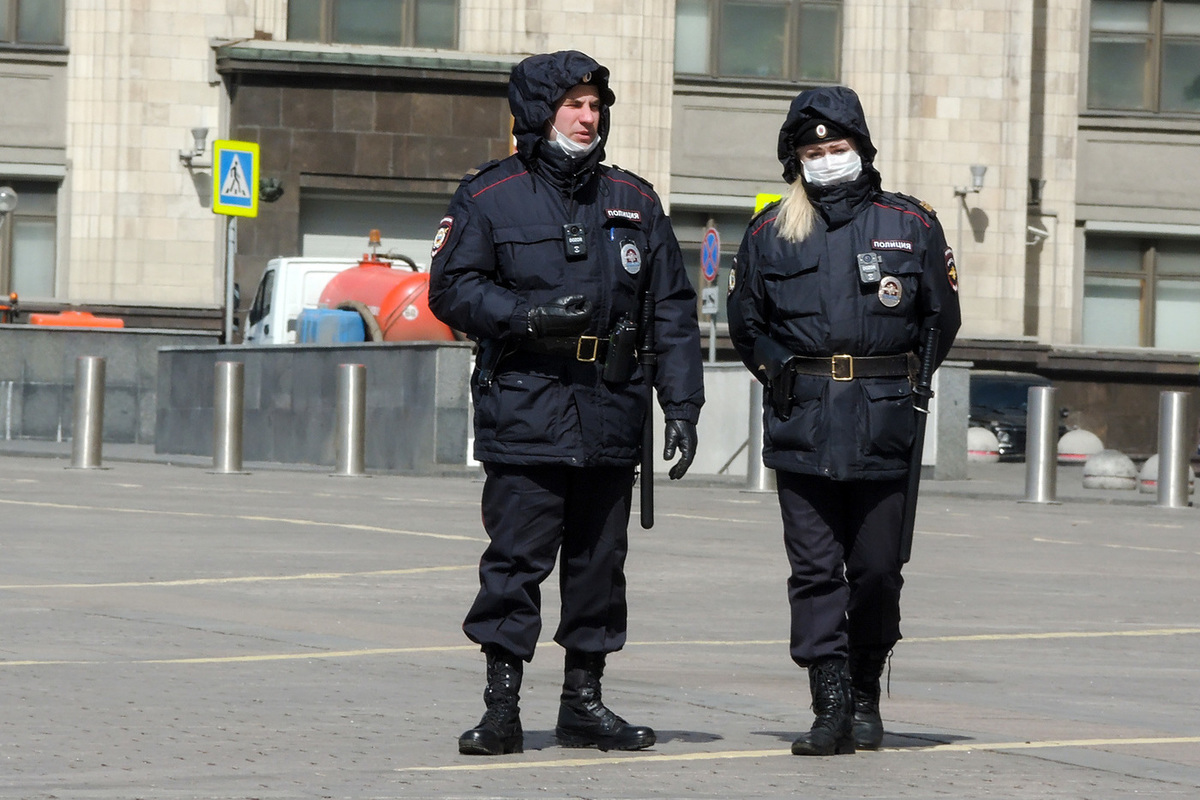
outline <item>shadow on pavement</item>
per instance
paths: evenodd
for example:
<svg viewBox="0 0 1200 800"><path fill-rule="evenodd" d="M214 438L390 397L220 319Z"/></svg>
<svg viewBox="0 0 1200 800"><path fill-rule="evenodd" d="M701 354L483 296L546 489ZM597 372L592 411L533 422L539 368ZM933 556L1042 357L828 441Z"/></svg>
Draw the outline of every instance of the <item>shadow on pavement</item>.
<svg viewBox="0 0 1200 800"><path fill-rule="evenodd" d="M718 734L698 731L670 730L664 730L656 729L657 744L661 745L669 742L705 743L724 740L724 737ZM561 749L557 743L553 730L533 730L525 729L524 734L524 751L551 749ZM593 748L579 748L583 749L595 749Z"/></svg>

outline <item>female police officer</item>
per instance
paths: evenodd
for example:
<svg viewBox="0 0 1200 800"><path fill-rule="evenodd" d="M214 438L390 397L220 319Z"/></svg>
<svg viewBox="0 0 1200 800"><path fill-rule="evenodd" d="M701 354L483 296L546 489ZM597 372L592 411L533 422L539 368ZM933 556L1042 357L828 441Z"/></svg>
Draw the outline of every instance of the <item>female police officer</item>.
<svg viewBox="0 0 1200 800"><path fill-rule="evenodd" d="M560 549L561 620L554 639L566 649L565 677L556 732L560 745L633 750L653 745L656 735L649 727L629 725L602 704L600 682L606 654L621 649L626 639L625 561L632 488L647 405L646 388L633 351L640 295L652 296L657 392L667 420L665 458L682 453L669 477L682 478L696 450L695 426L703 400L701 355L695 297L667 217L650 185L631 173L601 165L614 96L608 85L609 71L581 52L566 51L529 57L513 68L508 89L518 153L484 166L463 180L435 237L429 296L430 309L442 320L481 343L472 385L475 414L475 456L484 464L483 521L491 542L480 563L480 590L462 628L468 637L481 645L487 657L486 713L478 726L461 735L458 749L467 754L495 755L522 751L522 730L517 706L523 663L532 659L540 630L540 584L551 572Z"/></svg>
<svg viewBox="0 0 1200 800"><path fill-rule="evenodd" d="M790 561L791 655L796 664L807 668L816 720L791 748L796 755L826 755L878 748L884 733L879 711L879 680L887 655L899 639L900 535L908 471L915 426L910 381L910 354L920 355L921 331L932 326L941 332L934 363L943 360L960 325L956 270L942 230L930 207L902 195L882 191L873 160L876 154L857 95L846 87L805 90L793 100L779 136L778 155L790 188L783 200L764 209L749 225L731 273L728 303L730 334L742 361L769 387L764 404L764 463L776 471L786 550Z"/></svg>

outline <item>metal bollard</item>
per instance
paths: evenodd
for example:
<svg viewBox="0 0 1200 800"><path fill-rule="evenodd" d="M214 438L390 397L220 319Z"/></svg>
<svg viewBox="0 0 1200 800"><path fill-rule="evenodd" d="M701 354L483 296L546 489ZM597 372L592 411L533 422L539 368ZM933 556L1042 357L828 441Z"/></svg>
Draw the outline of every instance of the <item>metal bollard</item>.
<svg viewBox="0 0 1200 800"><path fill-rule="evenodd" d="M244 365L240 362L216 362L215 369L214 416L213 427L213 471L219 473L242 473L244 385Z"/></svg>
<svg viewBox="0 0 1200 800"><path fill-rule="evenodd" d="M1057 437L1056 414L1054 406L1055 388L1046 386L1032 386L1028 391L1026 454L1026 494L1022 502L1037 503L1056 503Z"/></svg>
<svg viewBox="0 0 1200 800"><path fill-rule="evenodd" d="M336 427L336 476L363 476L364 470L366 400L365 396L366 378L366 369L364 364L339 364L338 369Z"/></svg>
<svg viewBox="0 0 1200 800"><path fill-rule="evenodd" d="M747 451L747 482L746 491L755 492L776 492L776 480L775 471L765 466L762 461L763 429L763 385L757 380L752 379L749 406L749 435Z"/></svg>
<svg viewBox="0 0 1200 800"><path fill-rule="evenodd" d="M74 410L71 469L92 469L101 467L106 362L104 358L96 356L79 356L76 362L74 397Z"/></svg>
<svg viewBox="0 0 1200 800"><path fill-rule="evenodd" d="M1183 508L1188 506L1189 459L1185 442L1187 428L1188 396L1186 392L1165 391L1160 394L1159 417L1157 505L1166 508Z"/></svg>

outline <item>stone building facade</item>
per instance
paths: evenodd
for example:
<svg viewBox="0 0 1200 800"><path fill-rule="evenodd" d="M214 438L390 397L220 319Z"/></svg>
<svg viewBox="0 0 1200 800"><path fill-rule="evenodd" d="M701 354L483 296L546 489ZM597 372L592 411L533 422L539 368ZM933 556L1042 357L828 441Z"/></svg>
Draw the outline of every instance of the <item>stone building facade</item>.
<svg viewBox="0 0 1200 800"><path fill-rule="evenodd" d="M776 0L758 5L725 0L578 0L567 7L538 0L396 0L409 20L444 19L450 48L338 41L337 0L305 4L323 10L317 40L289 39L289 0L38 0L62 8L58 41L24 41L16 14L35 0L11 0L11 20L0 26L0 180L28 199L0 231L0 290L20 290L27 308L87 307L121 313L134 324L219 328L223 311L225 220L211 213L211 146L217 137L259 142L263 170L283 193L238 227L237 274L243 313L263 263L273 255L358 255L372 226L384 232L384 248L420 254L461 173L509 150L506 72L523 54L568 48L584 50L612 68L616 95L609 160L652 180L669 207L685 252L698 263L700 241L710 224L721 232L722 270L727 269L758 194L782 191L774 141L788 103L801 87L834 82L853 86L864 100L886 186L920 197L937 209L959 264L965 322L957 355L985 366L1036 370L1055 377L1087 427L1103 427L1107 383L1149 391L1194 384L1200 341L1200 206L1193 198L1200 162L1200 66L1200 4L1175 0L970 0L950 5L932 0ZM204 152L185 163L195 128L207 128ZM1129 78L1130 52L1152 54L1141 72ZM719 297L713 340L721 339L724 297ZM767 15L757 27L743 24L751 13ZM987 168L973 186L972 166Z"/></svg>

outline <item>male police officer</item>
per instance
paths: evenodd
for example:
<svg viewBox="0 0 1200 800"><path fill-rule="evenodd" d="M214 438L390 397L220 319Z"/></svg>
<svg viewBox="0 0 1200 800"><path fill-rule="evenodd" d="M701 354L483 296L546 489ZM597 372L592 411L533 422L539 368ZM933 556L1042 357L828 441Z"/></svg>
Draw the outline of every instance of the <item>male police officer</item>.
<svg viewBox="0 0 1200 800"><path fill-rule="evenodd" d="M655 387L666 418L665 458L681 454L669 477L681 478L693 460L703 389L696 301L673 231L651 186L631 173L601 165L614 95L608 86L609 71L582 52L566 51L529 57L513 68L508 89L518 153L465 177L435 237L429 299L434 315L481 343L471 387L475 409L475 455L484 465L483 522L491 541L480 564L480 590L463 624L465 635L481 645L487 659L486 714L458 740L462 754L498 755L523 750L518 700L523 664L532 659L541 626L539 588L560 552L561 621L553 638L566 649L565 674L556 734L561 745L631 750L652 746L656 734L648 727L630 725L603 705L600 682L607 654L622 648L626 639L625 557L632 490L648 394L634 350L641 297L648 291L654 303L653 332L657 362Z"/></svg>
<svg viewBox="0 0 1200 800"><path fill-rule="evenodd" d="M883 736L879 680L887 655L900 637L901 532L906 492L915 428L909 356L921 350L922 332L930 327L940 332L940 345L928 354L934 366L946 356L960 324L956 268L938 220L928 206L902 195L882 191L873 160L876 154L857 95L845 86L804 91L794 99L779 135L778 155L790 186L788 195L753 219L745 235L730 278L728 309L731 338L743 361L770 389L764 409L764 463L776 470L786 549L792 572L787 585L792 614L791 655L796 664L807 668L816 720L792 745L796 755L829 755L879 747Z"/></svg>

